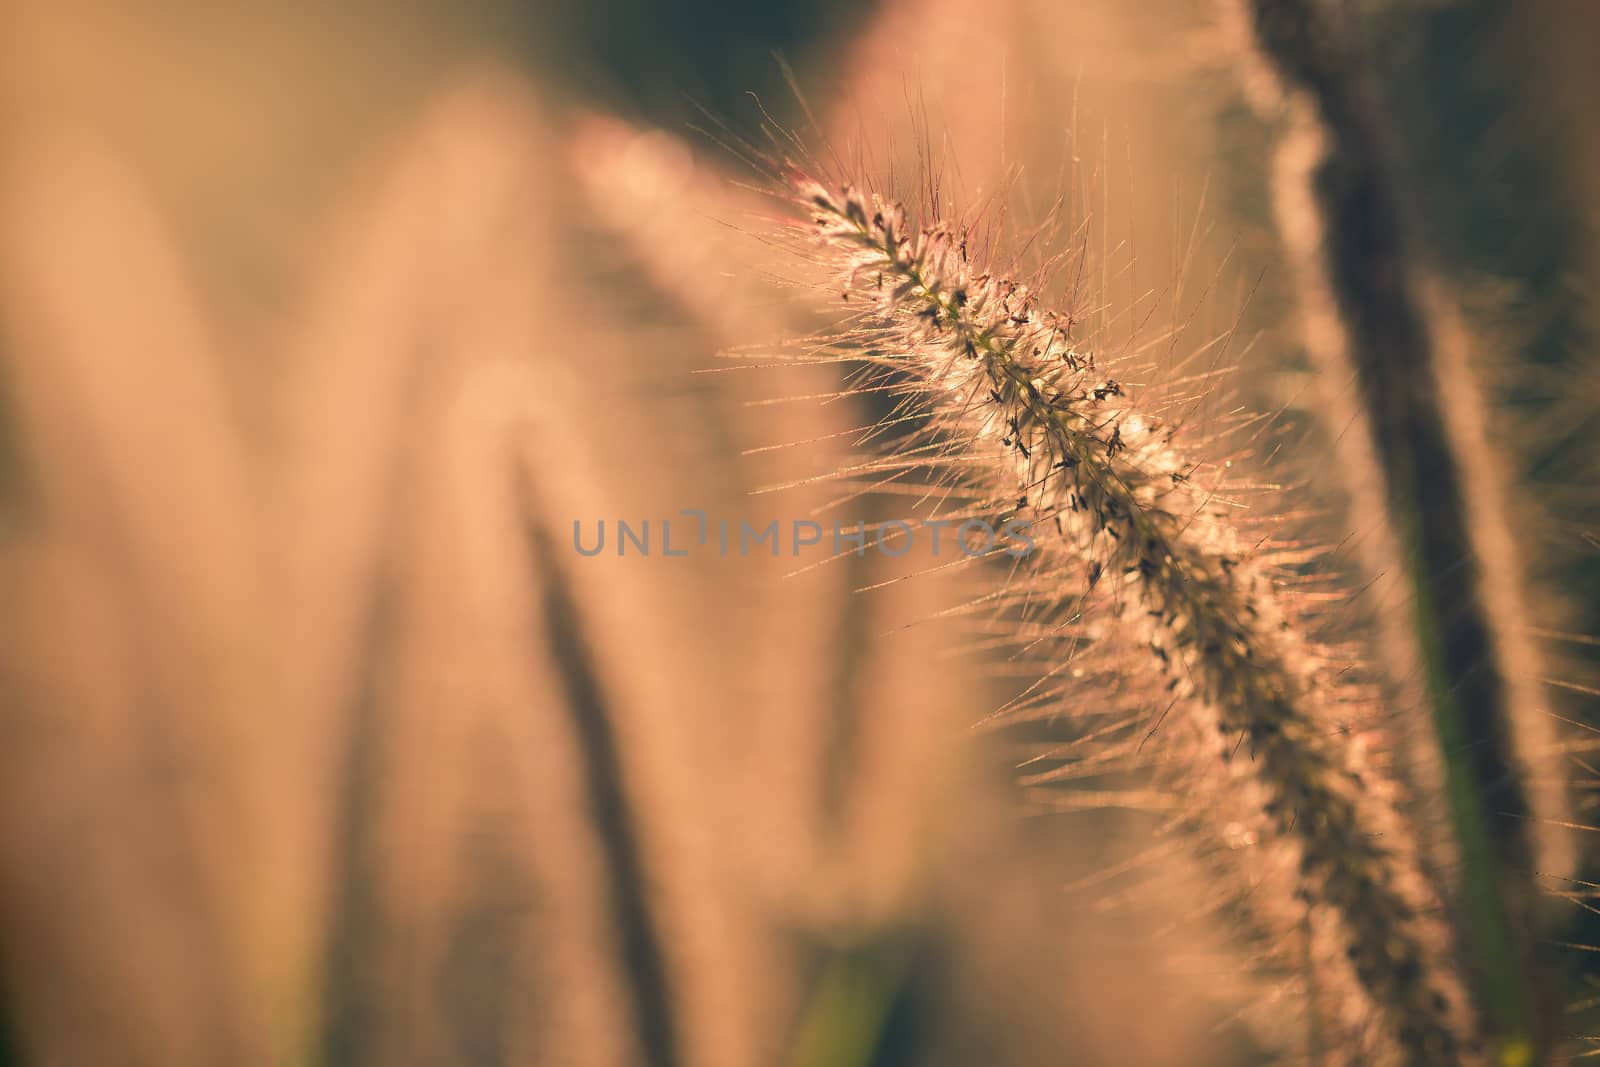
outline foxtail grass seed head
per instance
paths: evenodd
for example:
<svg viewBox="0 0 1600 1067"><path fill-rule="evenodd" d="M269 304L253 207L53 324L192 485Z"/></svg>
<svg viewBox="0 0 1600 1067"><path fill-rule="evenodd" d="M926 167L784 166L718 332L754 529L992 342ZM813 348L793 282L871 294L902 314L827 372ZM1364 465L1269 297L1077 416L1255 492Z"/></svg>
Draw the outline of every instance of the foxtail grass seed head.
<svg viewBox="0 0 1600 1067"><path fill-rule="evenodd" d="M1115 366L1080 346L1071 316L1043 308L1038 290L984 268L971 230L943 220L920 226L892 199L795 175L788 186L823 262L841 275L844 303L854 311L840 350L891 368L920 399L949 459L991 456L983 475L995 497L1059 536L1059 553L1042 542L1033 564L1057 601L1098 600L1116 604L1116 639L1148 652L1173 706L1151 743L1217 800L1215 809L1231 826L1211 839L1246 839L1292 872L1284 901L1251 901L1261 913L1278 915L1288 945L1297 920L1313 933L1321 1009L1347 1038L1346 1062L1430 1065L1476 1062L1479 1044L1456 970L1454 951L1391 791L1363 756L1360 740L1339 729L1348 695L1299 628L1273 557L1229 514L1234 505L1201 483L1203 466L1177 448L1175 427L1141 407Z"/></svg>

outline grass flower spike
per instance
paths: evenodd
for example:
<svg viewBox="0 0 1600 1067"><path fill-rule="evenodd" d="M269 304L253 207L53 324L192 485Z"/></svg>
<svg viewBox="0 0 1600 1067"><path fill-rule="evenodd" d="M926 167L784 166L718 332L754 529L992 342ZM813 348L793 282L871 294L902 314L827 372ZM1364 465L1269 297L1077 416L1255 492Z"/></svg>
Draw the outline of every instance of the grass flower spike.
<svg viewBox="0 0 1600 1067"><path fill-rule="evenodd" d="M970 249L978 243L969 229L937 220L919 229L900 203L847 186L834 189L797 175L790 185L827 264L845 276L845 300L858 308L847 346L885 364L920 398L945 456L980 474L995 498L1059 532L1059 545L1044 544L1033 564L1058 604L1085 600L1115 606L1114 639L1149 649L1159 663L1170 706L1152 740L1163 764L1181 766L1189 788L1205 789L1208 800L1191 804L1243 821L1257 850L1287 871L1282 901L1251 900L1290 944L1295 923L1312 932L1316 984L1348 1062L1431 1066L1475 1062L1478 1043L1458 977L1452 942L1386 783L1338 726L1342 685L1300 635L1274 559L1229 514L1234 505L1203 485L1202 466L1173 447L1174 427L1135 406L1133 391L1096 354L1076 347L1072 317L1041 308L1038 289L987 271Z"/></svg>

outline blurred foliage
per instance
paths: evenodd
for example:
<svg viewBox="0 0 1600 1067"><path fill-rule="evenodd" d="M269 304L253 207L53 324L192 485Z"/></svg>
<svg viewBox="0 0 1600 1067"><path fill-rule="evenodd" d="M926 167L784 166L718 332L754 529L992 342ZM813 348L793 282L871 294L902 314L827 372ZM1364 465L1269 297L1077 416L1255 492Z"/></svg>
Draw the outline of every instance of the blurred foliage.
<svg viewBox="0 0 1600 1067"><path fill-rule="evenodd" d="M1558 0L1511 4L1485 0L1426 3L1413 0L1374 7L1368 34L1379 57L1408 175L1412 223L1436 267L1449 279L1475 334L1495 443L1512 489L1509 501L1528 576L1534 624L1548 631L1600 636L1600 554L1585 537L1600 526L1600 421L1600 337L1595 328L1597 190L1583 155L1594 148L1594 129L1581 101L1600 87L1596 69L1584 63L1583 48L1557 48L1563 37L1595 45L1592 9ZM1547 668L1556 681L1591 686L1600 676L1600 646L1557 639L1546 643ZM1545 691L1554 713L1580 722L1592 718L1592 699L1550 684ZM1600 912L1573 906L1564 939L1581 944L1600 944ZM1600 955L1585 953L1568 958L1585 975L1600 973ZM1591 801L1581 800L1580 821L1592 821ZM1579 797L1589 795L1594 784L1579 781ZM1593 1026L1588 1017L1576 1024L1581 1033ZM1595 878L1593 862L1578 876Z"/></svg>
<svg viewBox="0 0 1600 1067"><path fill-rule="evenodd" d="M1381 63L1409 175L1413 227L1426 244L1433 262L1456 286L1475 325L1487 339L1482 355L1513 481L1522 484L1520 504L1534 507L1534 520L1519 523L1539 582L1566 592L1573 630L1600 635L1600 555L1588 550L1576 533L1600 523L1600 503L1592 489L1600 468L1600 413L1592 401L1597 339L1594 315L1595 193L1582 171L1581 154L1593 132L1586 119L1575 126L1561 57L1550 53L1552 34L1593 35L1581 8L1549 3L1504 4L1488 0L1459 0L1446 4L1400 2L1375 7L1369 34Z"/></svg>
<svg viewBox="0 0 1600 1067"><path fill-rule="evenodd" d="M869 20L879 4L872 0L644 0L550 0L523 14L529 52L544 69L557 72L593 104L636 120L671 128L700 119L700 107L743 129L753 120L752 95L775 116L789 120L797 113L792 92L785 83L778 55L804 73L814 66L825 72L843 40Z"/></svg>

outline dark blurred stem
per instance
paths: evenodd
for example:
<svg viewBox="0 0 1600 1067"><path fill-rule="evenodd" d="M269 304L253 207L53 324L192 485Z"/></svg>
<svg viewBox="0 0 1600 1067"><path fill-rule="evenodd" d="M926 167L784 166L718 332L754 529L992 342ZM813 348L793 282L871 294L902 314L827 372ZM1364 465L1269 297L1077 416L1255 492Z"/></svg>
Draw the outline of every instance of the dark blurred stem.
<svg viewBox="0 0 1600 1067"><path fill-rule="evenodd" d="M1346 5L1320 0L1242 0L1259 50L1316 128L1322 152L1309 172L1309 201L1322 244L1312 252L1311 284L1322 285L1337 310L1348 365L1321 367L1337 380L1354 376L1381 472L1394 529L1413 599L1418 642L1442 757L1460 871L1458 898L1479 1004L1501 1064L1548 1062L1555 1044L1535 929L1535 893L1531 805L1515 755L1510 690L1496 654L1494 622L1487 613L1481 565L1474 548L1465 479L1472 476L1455 452L1437 384L1439 344L1406 240L1402 202L1373 71ZM1297 220L1280 218L1288 243Z"/></svg>
<svg viewBox="0 0 1600 1067"><path fill-rule="evenodd" d="M530 555L538 570L542 592L540 629L549 634L551 656L560 667L571 723L583 757L590 818L605 855L612 913L627 974L631 979L632 1003L645 1067L678 1067L683 1061L667 962L649 897L651 878L645 864L638 826L625 788L623 754L593 651L587 642L580 611L543 526L534 518L545 513L537 502L532 476L524 476L520 484Z"/></svg>

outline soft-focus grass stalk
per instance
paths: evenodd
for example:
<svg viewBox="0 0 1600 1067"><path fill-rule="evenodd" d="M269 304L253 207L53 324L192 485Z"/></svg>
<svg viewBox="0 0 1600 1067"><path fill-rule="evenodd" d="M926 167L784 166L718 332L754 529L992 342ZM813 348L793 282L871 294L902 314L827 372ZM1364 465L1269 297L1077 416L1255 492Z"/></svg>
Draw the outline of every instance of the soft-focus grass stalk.
<svg viewBox="0 0 1600 1067"><path fill-rule="evenodd" d="M1114 638L1144 650L1165 675L1173 704L1152 734L1232 818L1245 817L1263 850L1293 868L1292 900L1264 900L1265 886L1251 887L1252 904L1285 926L1281 943L1293 944L1295 916L1310 915L1319 994L1335 1002L1347 1062L1428 1065L1474 1062L1477 1039L1456 978L1450 932L1435 914L1413 843L1382 777L1362 761L1358 745L1339 730L1340 676L1324 668L1298 632L1270 553L1242 534L1228 514L1232 504L1198 483L1202 466L1172 448L1173 429L1135 405L1095 355L1075 348L1071 317L1042 310L1030 288L986 271L969 250L968 231L938 223L917 231L899 204L796 176L792 190L820 244L822 260L846 276L846 301L864 305L846 336L851 351L868 352L906 378L932 415L947 461L984 470L994 491L1016 501L1009 511L1055 522L1066 550L1035 561L1060 603L1095 594L1118 607ZM1191 797L1195 818L1205 818L1209 800Z"/></svg>
<svg viewBox="0 0 1600 1067"><path fill-rule="evenodd" d="M1459 869L1459 895L1476 987L1505 1064L1542 1061L1556 1046L1537 940L1535 806L1517 747L1535 709L1521 707L1506 653L1520 626L1513 606L1494 596L1484 567L1511 565L1508 559L1483 560L1484 525L1498 521L1491 463L1466 459L1457 421L1470 417L1470 405L1446 406L1443 376L1466 374L1465 367L1449 365L1407 241L1405 211L1375 78L1350 13L1324 0L1243 0L1256 47L1292 94L1299 137L1318 142L1310 167L1279 167L1279 224L1301 272L1304 301L1332 303L1319 328L1339 333L1335 343L1310 343L1331 380L1354 378L1361 408L1356 432L1370 432L1378 469L1347 470L1346 478L1382 481L1412 604L1417 643L1441 754Z"/></svg>

